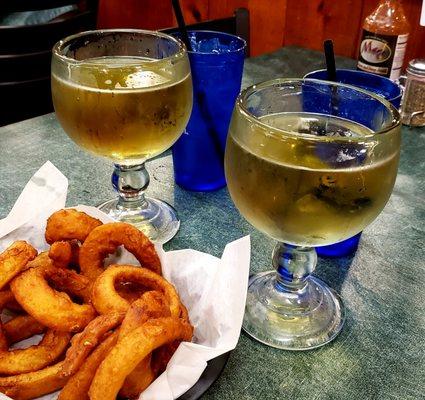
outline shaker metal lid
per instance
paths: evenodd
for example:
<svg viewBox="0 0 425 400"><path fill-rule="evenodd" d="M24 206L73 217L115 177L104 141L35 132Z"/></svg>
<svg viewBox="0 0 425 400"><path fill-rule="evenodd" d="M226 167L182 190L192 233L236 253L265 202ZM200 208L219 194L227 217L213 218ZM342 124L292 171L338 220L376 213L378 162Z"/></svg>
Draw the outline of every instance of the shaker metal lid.
<svg viewBox="0 0 425 400"><path fill-rule="evenodd" d="M408 71L409 72L416 75L425 76L425 59L414 59L410 61L407 69Z"/></svg>

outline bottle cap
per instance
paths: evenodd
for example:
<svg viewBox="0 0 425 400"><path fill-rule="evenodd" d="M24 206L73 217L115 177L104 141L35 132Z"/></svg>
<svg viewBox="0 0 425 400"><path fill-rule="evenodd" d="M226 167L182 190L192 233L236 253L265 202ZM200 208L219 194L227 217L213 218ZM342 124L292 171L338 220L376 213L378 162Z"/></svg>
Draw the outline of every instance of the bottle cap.
<svg viewBox="0 0 425 400"><path fill-rule="evenodd" d="M408 72L415 75L421 76L425 76L425 59L414 59L410 61L407 68L407 72Z"/></svg>

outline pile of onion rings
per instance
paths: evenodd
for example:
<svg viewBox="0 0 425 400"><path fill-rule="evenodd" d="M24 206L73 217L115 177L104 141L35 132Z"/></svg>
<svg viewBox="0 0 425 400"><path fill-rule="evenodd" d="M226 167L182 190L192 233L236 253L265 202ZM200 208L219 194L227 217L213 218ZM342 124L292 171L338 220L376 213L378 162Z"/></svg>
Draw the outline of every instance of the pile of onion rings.
<svg viewBox="0 0 425 400"><path fill-rule="evenodd" d="M58 400L114 400L118 398L136 399L163 371L181 341L191 341L193 332L186 309L173 285L162 277L160 260L153 245L145 235L132 226L124 223L104 223L86 214L69 208L53 213L47 221L45 237L50 249L40 254L26 241L16 241L0 255L0 312L6 311L11 319L0 324L0 391L15 400L28 400L60 390ZM104 266L104 259L114 253L121 245L134 255L140 265L118 265ZM20 341L34 337L33 344L37 335L43 335L41 341L28 347L16 346Z"/></svg>

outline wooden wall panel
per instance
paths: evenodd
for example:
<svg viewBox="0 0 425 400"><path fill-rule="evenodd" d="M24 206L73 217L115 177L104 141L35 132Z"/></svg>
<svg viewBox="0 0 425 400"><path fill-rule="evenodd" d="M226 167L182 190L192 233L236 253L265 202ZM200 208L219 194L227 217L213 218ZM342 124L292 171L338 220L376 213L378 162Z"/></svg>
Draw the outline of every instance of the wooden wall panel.
<svg viewBox="0 0 425 400"><path fill-rule="evenodd" d="M309 48L318 49L321 47L322 39L324 32L323 0L288 0L286 19L286 28L283 40L284 45L297 45L302 46L306 43L309 43Z"/></svg>
<svg viewBox="0 0 425 400"><path fill-rule="evenodd" d="M277 49L283 45L296 45L322 51L323 40L330 38L334 40L336 54L357 58L362 21L376 6L379 0L180 0L186 20L191 23L230 16L238 6L248 8L250 12L251 30L251 55L257 55ZM151 29L158 29L176 25L170 0L99 0L99 28L129 27ZM422 0L402 0L407 15L412 25L412 33L408 44L406 60L416 57L425 57L425 27L419 27L419 18Z"/></svg>
<svg viewBox="0 0 425 400"><path fill-rule="evenodd" d="M250 11L250 25L251 31L250 35L251 49L251 55L255 56L264 53L270 52L283 46L283 42L286 26L286 14L287 0L273 0L273 2L256 0L258 1L249 1L248 8Z"/></svg>
<svg viewBox="0 0 425 400"><path fill-rule="evenodd" d="M419 25L422 0L404 0L403 2L404 8L408 18L411 25L411 32L407 48L406 59L406 63L410 60L414 58L425 58L425 28Z"/></svg>
<svg viewBox="0 0 425 400"><path fill-rule="evenodd" d="M287 0L286 28L284 40L284 45L297 45L322 51L324 39L334 39L335 52L340 55L352 56L354 51L357 47L357 38L360 26L360 18L362 10L362 0L335 1L333 0Z"/></svg>
<svg viewBox="0 0 425 400"><path fill-rule="evenodd" d="M253 1L245 0L210 0L209 15L209 19L219 18L223 18L229 16L233 14L234 10L241 7L250 8L250 4L254 3Z"/></svg>
<svg viewBox="0 0 425 400"><path fill-rule="evenodd" d="M334 40L334 47L336 54L343 55L350 57L357 56L357 37L360 31L361 25L362 0L350 0L345 2L337 1L326 1L326 7L328 11L328 23L325 22L325 39L329 38Z"/></svg>
<svg viewBox="0 0 425 400"><path fill-rule="evenodd" d="M233 14L236 9L241 7L248 8L250 12L250 21L251 35L250 39L251 45L251 55L257 55L274 50L282 46L286 20L285 16L287 0L274 0L272 2L265 0L209 0L209 8L208 19L214 19L227 17ZM191 1L197 2L196 0Z"/></svg>
<svg viewBox="0 0 425 400"><path fill-rule="evenodd" d="M170 5L170 1L166 0L99 0L98 25L101 28L132 28L155 29L168 27L173 25L173 13Z"/></svg>
<svg viewBox="0 0 425 400"><path fill-rule="evenodd" d="M210 0L181 0L180 2L186 23L190 24L203 21L210 19L209 16L209 6Z"/></svg>

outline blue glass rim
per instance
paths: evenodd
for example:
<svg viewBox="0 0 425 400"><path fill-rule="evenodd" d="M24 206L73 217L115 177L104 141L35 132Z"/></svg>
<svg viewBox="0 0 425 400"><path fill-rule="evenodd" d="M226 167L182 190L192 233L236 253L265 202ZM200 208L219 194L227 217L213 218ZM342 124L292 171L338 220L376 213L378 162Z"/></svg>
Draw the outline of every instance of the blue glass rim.
<svg viewBox="0 0 425 400"><path fill-rule="evenodd" d="M403 93L401 87L397 84L388 78L383 76L378 75L369 73L364 71L360 71L351 69L337 68L336 73L338 78L338 72L345 73L354 76L363 77L367 80L373 79L377 81L385 82L385 85L389 87L397 88L398 93L391 98L385 97L386 100L392 103L397 100L401 99ZM327 73L327 69L321 69L312 71L303 76L306 79L315 79L326 80L321 76L316 77L316 75ZM356 86L354 82L345 82L337 81L340 83ZM373 90L371 90L374 94Z"/></svg>
<svg viewBox="0 0 425 400"><path fill-rule="evenodd" d="M197 39L197 33L205 35L205 38L212 38L216 37L221 38L225 38L229 40L235 40L241 44L235 49L230 50L224 53L201 52L197 51L191 51L187 50L187 53L190 55L196 54L201 56L220 57L239 53L244 52L247 46L247 41L239 36L228 33L218 31L206 30L189 30L188 33L189 37L194 37ZM178 38L180 37L180 33L172 34L172 35Z"/></svg>

